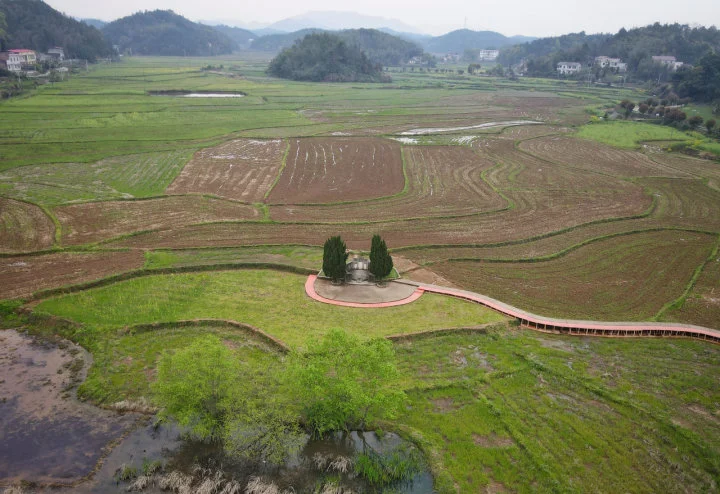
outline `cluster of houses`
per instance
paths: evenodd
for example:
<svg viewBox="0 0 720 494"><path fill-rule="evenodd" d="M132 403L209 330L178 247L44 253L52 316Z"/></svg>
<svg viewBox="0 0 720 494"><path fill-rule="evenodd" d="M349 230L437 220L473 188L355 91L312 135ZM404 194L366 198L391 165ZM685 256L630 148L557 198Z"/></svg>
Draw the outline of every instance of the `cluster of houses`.
<svg viewBox="0 0 720 494"><path fill-rule="evenodd" d="M587 68L597 67L602 68L607 68L617 73L623 73L627 72L627 63L623 63L620 58L613 58L606 56L599 56L594 59L593 64L589 64ZM583 64L579 62L567 62L563 61L558 63L556 69L559 74L566 75L576 74L583 70ZM667 66L671 71L675 71L685 63L677 61L674 56L652 56L653 62Z"/></svg>
<svg viewBox="0 0 720 494"><path fill-rule="evenodd" d="M65 60L64 50L60 47L52 47L45 53L37 53L33 50L25 49L12 49L5 52L0 52L0 68L17 74L35 71L38 63L45 62L61 62Z"/></svg>

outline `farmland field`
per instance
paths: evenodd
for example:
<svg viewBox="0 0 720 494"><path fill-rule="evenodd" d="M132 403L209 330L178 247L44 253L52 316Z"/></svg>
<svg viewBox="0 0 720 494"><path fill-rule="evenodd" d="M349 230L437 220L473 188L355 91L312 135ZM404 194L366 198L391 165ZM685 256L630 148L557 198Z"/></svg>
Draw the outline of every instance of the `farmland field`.
<svg viewBox="0 0 720 494"><path fill-rule="evenodd" d="M260 202L268 194L281 167L286 146L282 140L259 140L239 139L217 146L204 149L196 153L173 182L167 189L168 194L201 193L247 202Z"/></svg>
<svg viewBox="0 0 720 494"><path fill-rule="evenodd" d="M290 204L335 202L357 200L380 197L400 192L403 187L403 177L400 147L396 142L377 139L358 138L354 139L335 138L337 139L299 139L291 140L286 164L277 184L268 198L269 202Z"/></svg>
<svg viewBox="0 0 720 494"><path fill-rule="evenodd" d="M63 244L74 245L98 241L107 238L137 231L151 229L165 229L179 227L189 224L216 221L257 218L259 213L251 206L199 196L173 196L165 198L161 198L138 201L117 201L95 202L64 206L55 210L63 230Z"/></svg>
<svg viewBox="0 0 720 494"><path fill-rule="evenodd" d="M179 351L206 333L218 336L242 362L255 387L286 393L276 382L285 365L283 349L244 325L253 326L297 352L337 327L366 339L402 335L393 342L407 404L397 418L371 425L403 433L423 447L439 493L500 492L715 492L720 479L719 348L708 343L675 339L604 340L532 333L500 314L476 304L427 292L412 304L384 309L351 309L317 303L304 294L305 274L322 266L323 242L340 234L354 253L367 255L373 234L384 237L403 278L472 290L542 316L609 321L669 321L720 330L720 162L706 152L719 144L706 137L644 122L597 122L598 108L648 98L642 89L579 85L569 80L509 79L446 72L390 71L393 81L381 84L304 83L269 78L265 73L268 60L258 55L206 59L186 57L128 57L0 104L0 326L78 342L95 360L78 394L92 403L107 405L128 400L153 404L151 387L162 350ZM244 98L177 98L163 93L176 90L243 92ZM667 151L671 142L685 142L699 157ZM226 73L200 69L223 63Z"/></svg>
<svg viewBox="0 0 720 494"><path fill-rule="evenodd" d="M6 198L0 198L0 252L7 252L37 250L42 250L52 247L55 239L55 227L52 221L41 208L30 203L18 201Z"/></svg>

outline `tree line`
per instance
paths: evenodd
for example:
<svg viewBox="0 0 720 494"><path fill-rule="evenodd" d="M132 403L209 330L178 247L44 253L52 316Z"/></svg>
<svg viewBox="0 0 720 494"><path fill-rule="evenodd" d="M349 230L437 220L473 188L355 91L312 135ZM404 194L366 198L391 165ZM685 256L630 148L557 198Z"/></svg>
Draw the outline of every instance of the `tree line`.
<svg viewBox="0 0 720 494"><path fill-rule="evenodd" d="M51 47L58 46L63 47L67 58L77 58L91 61L111 55L112 51L111 47L100 31L95 28L66 16L53 9L41 0L26 0L22 1L0 0L0 49L5 50L15 48L22 48L45 52Z"/></svg>
<svg viewBox="0 0 720 494"><path fill-rule="evenodd" d="M670 55L687 64L697 64L707 53L720 51L720 32L714 27L692 27L681 24L656 24L627 30L623 28L615 34L599 34L573 33L557 37L544 38L502 49L498 61L506 66L519 63L524 60L527 65L527 73L531 76L553 76L557 74L556 66L559 61L573 61L585 64L593 61L595 57L602 55L621 59L628 64L628 73L639 80L650 80L669 75L667 67L653 62L651 57L655 55Z"/></svg>
<svg viewBox="0 0 720 494"><path fill-rule="evenodd" d="M306 36L291 47L284 49L271 61L267 70L268 74L285 79L320 82L381 82L390 81L389 77L383 74L381 65L372 63L368 57L360 48L347 42L337 35L326 33L313 33Z"/></svg>

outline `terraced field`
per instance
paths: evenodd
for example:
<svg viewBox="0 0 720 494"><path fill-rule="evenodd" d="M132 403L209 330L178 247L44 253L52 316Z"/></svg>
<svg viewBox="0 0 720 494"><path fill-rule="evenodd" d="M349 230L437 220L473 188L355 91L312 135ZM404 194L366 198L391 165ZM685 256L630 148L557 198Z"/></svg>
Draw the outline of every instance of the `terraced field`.
<svg viewBox="0 0 720 494"><path fill-rule="evenodd" d="M9 257L0 258L0 277L4 281L0 285L0 299L10 299L29 296L34 292L45 289L91 281L121 272L142 268L144 261L143 253L138 251L121 252L58 253L35 256Z"/></svg>
<svg viewBox="0 0 720 494"><path fill-rule="evenodd" d="M348 204L271 206L270 211L272 219L279 221L331 222L350 221L379 221L404 218L466 215L506 208L509 204L483 180L483 173L495 164L468 148L457 146L408 146L403 149L407 178L406 189L398 195L373 201L365 201Z"/></svg>
<svg viewBox="0 0 720 494"><path fill-rule="evenodd" d="M190 224L217 221L228 221L257 218L259 214L255 208L248 205L199 196L170 196L172 197L135 201L117 201L95 202L60 207L55 210L62 227L64 245L74 245L95 242L117 236L144 230L157 229L171 229Z"/></svg>
<svg viewBox="0 0 720 494"><path fill-rule="evenodd" d="M613 148L609 146L594 142L565 136L553 136L527 140L520 144L520 149L548 161L575 167L586 170L618 177L688 177L687 173L663 165L652 160L642 153Z"/></svg>
<svg viewBox="0 0 720 494"><path fill-rule="evenodd" d="M687 232L664 231L633 234L623 237L621 242L611 239L598 241L551 260L531 263L488 263L469 261L447 261L433 265L432 269L445 277L471 289L525 309L533 309L550 317L601 320L648 320L657 314L666 302L680 297L691 278L694 269L706 259L716 243L716 236Z"/></svg>
<svg viewBox="0 0 720 494"><path fill-rule="evenodd" d="M245 202L261 202L269 192L282 165L286 144L281 140L263 140L241 139L230 141L219 146L204 149L196 153L173 182L167 189L167 194L185 194L189 193L208 194Z"/></svg>
<svg viewBox="0 0 720 494"><path fill-rule="evenodd" d="M15 200L0 197L0 252L19 252L49 249L53 245L55 238L55 226L53 222L41 208L32 204Z"/></svg>
<svg viewBox="0 0 720 494"><path fill-rule="evenodd" d="M55 205L84 200L104 200L135 197L139 198L160 195L175 177L190 156L189 151L181 150L169 152L114 157L87 164L83 163L59 163L23 166L0 172L0 193L11 197L47 205Z"/></svg>
<svg viewBox="0 0 720 494"><path fill-rule="evenodd" d="M399 145L391 141L371 138L334 138L291 139L286 164L277 184L268 197L268 202L285 204L324 203L369 199L391 195L402 191L404 179Z"/></svg>

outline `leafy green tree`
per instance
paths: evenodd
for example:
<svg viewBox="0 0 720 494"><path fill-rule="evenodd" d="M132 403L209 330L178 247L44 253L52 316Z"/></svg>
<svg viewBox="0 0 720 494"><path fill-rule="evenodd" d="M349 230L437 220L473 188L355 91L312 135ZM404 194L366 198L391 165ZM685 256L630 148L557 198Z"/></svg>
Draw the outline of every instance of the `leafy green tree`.
<svg viewBox="0 0 720 494"><path fill-rule="evenodd" d="M192 435L201 440L218 440L221 436L228 410L231 406L232 388L237 385L240 376L238 363L228 348L216 336L206 335L197 339L187 347L172 354L165 353L160 360L157 379L153 386L156 399L163 409L160 416L174 418L182 427L188 427Z"/></svg>
<svg viewBox="0 0 720 494"><path fill-rule="evenodd" d="M288 403L278 402L278 398L269 395L248 397L253 394L239 386L243 394L233 401L233 409L226 422L224 429L224 451L230 456L246 460L261 461L275 465L279 465L300 451L306 442L306 435L299 429L298 418L293 409Z"/></svg>
<svg viewBox="0 0 720 494"><path fill-rule="evenodd" d="M373 236L371 243L370 260L369 271L379 280L386 277L391 273L393 266L392 257L389 255L386 242L377 234Z"/></svg>
<svg viewBox="0 0 720 494"><path fill-rule="evenodd" d="M4 48L3 47L3 42L7 34L6 30L7 28L6 18L5 14L1 11L0 12L0 49Z"/></svg>
<svg viewBox="0 0 720 494"><path fill-rule="evenodd" d="M323 261L323 265L322 269L324 274L336 282L344 279L348 255L346 245L340 236L329 237L324 244Z"/></svg>
<svg viewBox="0 0 720 494"><path fill-rule="evenodd" d="M299 428L296 407L287 401L282 401L272 388L257 389L252 383L263 379L258 376L247 375L248 369L243 374L239 360L216 336L206 335L197 339L189 346L172 354L163 354L158 369L158 377L153 386L156 401L163 407L161 416L175 419L182 427L187 427L194 438L206 441L221 441L226 454L238 458L279 464L295 453L304 445L306 437Z"/></svg>
<svg viewBox="0 0 720 494"><path fill-rule="evenodd" d="M376 338L364 343L356 336L335 328L320 340L311 339L308 343L308 350L304 353L296 353L291 356L287 377L297 393L297 399L303 403L306 421L313 435L320 436L334 430L364 429L367 423L374 419L395 417L406 397L397 387L398 373L392 344L386 339Z"/></svg>
<svg viewBox="0 0 720 494"><path fill-rule="evenodd" d="M708 134L711 134L716 125L716 120L714 119L709 119L705 122L705 126L707 130Z"/></svg>
<svg viewBox="0 0 720 494"><path fill-rule="evenodd" d="M693 116L688 119L688 123L690 127L694 129L701 125L703 122L703 118L700 116L697 115Z"/></svg>

